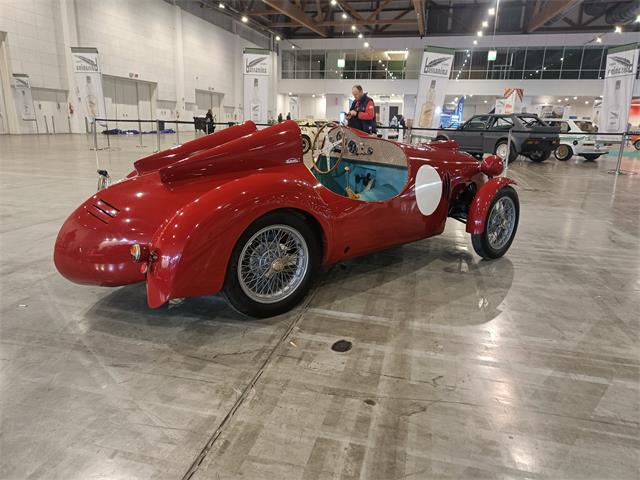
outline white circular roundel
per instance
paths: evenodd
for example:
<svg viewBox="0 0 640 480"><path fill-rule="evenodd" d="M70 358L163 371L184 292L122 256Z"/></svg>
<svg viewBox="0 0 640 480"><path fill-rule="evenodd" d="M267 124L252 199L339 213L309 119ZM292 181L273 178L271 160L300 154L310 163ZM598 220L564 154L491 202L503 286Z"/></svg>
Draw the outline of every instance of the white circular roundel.
<svg viewBox="0 0 640 480"><path fill-rule="evenodd" d="M442 181L436 169L428 165L424 165L419 168L416 177L415 188L417 204L420 211L423 215L431 215L437 208L440 202L442 195Z"/></svg>

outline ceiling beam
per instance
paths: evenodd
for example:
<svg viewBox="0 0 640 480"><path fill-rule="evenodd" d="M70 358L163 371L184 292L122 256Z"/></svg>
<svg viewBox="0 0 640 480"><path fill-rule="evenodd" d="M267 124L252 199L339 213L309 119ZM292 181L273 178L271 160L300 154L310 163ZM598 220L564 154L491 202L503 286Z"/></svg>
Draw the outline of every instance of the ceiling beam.
<svg viewBox="0 0 640 480"><path fill-rule="evenodd" d="M416 14L419 33L421 37L425 35L424 9L424 5L423 0L413 0L414 9Z"/></svg>
<svg viewBox="0 0 640 480"><path fill-rule="evenodd" d="M351 25L363 26L364 25L413 25L417 24L417 19L390 19L366 20L356 20L346 21L342 20L338 21L329 21L317 22L315 23L316 27L344 27L345 30L350 29ZM290 22L278 22L270 24L270 27L277 28L285 28L294 26L294 23Z"/></svg>
<svg viewBox="0 0 640 480"><path fill-rule="evenodd" d="M563 1L549 1L545 6L540 8L533 16L529 22L526 31L528 33L534 32L543 26L552 19L567 12L582 0L565 0Z"/></svg>
<svg viewBox="0 0 640 480"><path fill-rule="evenodd" d="M306 15L302 9L286 0L263 0L264 3L288 17L293 21L301 25L319 35L323 37L327 37L327 31L311 18ZM271 26L274 27L273 23Z"/></svg>
<svg viewBox="0 0 640 480"><path fill-rule="evenodd" d="M380 3L376 9L368 18L368 20L373 20L382 10L385 6L389 4L392 0L384 0L384 1Z"/></svg>

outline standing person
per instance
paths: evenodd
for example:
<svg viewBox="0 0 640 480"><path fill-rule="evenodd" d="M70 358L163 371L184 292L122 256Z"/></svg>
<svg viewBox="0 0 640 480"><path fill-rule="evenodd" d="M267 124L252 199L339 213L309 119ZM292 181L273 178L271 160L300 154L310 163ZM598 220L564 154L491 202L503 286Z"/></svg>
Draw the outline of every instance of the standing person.
<svg viewBox="0 0 640 480"><path fill-rule="evenodd" d="M352 88L352 92L354 99L350 107L350 110L347 116L348 124L349 128L355 128L370 134L373 134L377 133L375 114L375 106L373 100L368 97L361 85L354 85Z"/></svg>
<svg viewBox="0 0 640 480"><path fill-rule="evenodd" d="M213 116L212 111L213 110L209 109L208 110L205 117L206 129L206 133L208 134L213 133L214 129L215 129L214 124L214 120Z"/></svg>
<svg viewBox="0 0 640 480"><path fill-rule="evenodd" d="M287 120L291 120L291 113L289 112L286 116L286 118Z"/></svg>
<svg viewBox="0 0 640 480"><path fill-rule="evenodd" d="M283 118L282 113L279 113L277 119L278 123L282 123L283 122Z"/></svg>

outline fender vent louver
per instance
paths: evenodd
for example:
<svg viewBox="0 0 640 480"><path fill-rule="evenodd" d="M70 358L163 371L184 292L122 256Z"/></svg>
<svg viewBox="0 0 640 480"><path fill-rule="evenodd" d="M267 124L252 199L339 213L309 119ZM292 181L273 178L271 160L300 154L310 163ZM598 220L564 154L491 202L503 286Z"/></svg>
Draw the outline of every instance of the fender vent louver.
<svg viewBox="0 0 640 480"><path fill-rule="evenodd" d="M118 215L120 209L118 209L109 203L97 197L94 202L86 207L87 213L98 220L102 223L107 224Z"/></svg>

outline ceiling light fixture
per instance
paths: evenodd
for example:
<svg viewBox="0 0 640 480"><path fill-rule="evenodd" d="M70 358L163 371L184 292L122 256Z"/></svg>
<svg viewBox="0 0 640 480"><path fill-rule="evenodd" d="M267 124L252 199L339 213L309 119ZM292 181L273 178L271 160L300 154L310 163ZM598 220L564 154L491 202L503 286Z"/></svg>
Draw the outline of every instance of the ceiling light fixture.
<svg viewBox="0 0 640 480"><path fill-rule="evenodd" d="M337 4L337 0L331 0L330 3L333 7L334 6Z"/></svg>
<svg viewBox="0 0 640 480"><path fill-rule="evenodd" d="M281 39L281 38L278 34L275 38L276 41L280 41Z"/></svg>
<svg viewBox="0 0 640 480"><path fill-rule="evenodd" d="M635 21L635 23L640 23L640 15L637 15Z"/></svg>
<svg viewBox="0 0 640 480"><path fill-rule="evenodd" d="M589 104L589 101L587 100L583 103L588 104Z"/></svg>
<svg viewBox="0 0 640 480"><path fill-rule="evenodd" d="M617 33L622 33L622 27L620 26L615 26L614 32Z"/></svg>
<svg viewBox="0 0 640 480"><path fill-rule="evenodd" d="M477 31L477 35L478 37L482 37L483 36L483 32L481 31Z"/></svg>
<svg viewBox="0 0 640 480"><path fill-rule="evenodd" d="M352 31L355 31L356 29L356 25L352 25L351 28Z"/></svg>
<svg viewBox="0 0 640 480"><path fill-rule="evenodd" d="M476 45L478 44L478 41L477 40L473 40L473 44Z"/></svg>
<svg viewBox="0 0 640 480"><path fill-rule="evenodd" d="M241 18L241 20L243 23L247 23L248 21L248 17L243 15Z"/></svg>
<svg viewBox="0 0 640 480"><path fill-rule="evenodd" d="M482 22L482 27L484 28L488 27L488 20L487 22L486 20Z"/></svg>
<svg viewBox="0 0 640 480"><path fill-rule="evenodd" d="M295 45L291 45L291 49L295 49Z"/></svg>
<svg viewBox="0 0 640 480"><path fill-rule="evenodd" d="M362 39L363 38L363 34L361 33L359 33L358 36L359 39Z"/></svg>
<svg viewBox="0 0 640 480"><path fill-rule="evenodd" d="M219 8L221 9L225 9L225 7L224 3L220 2L219 4Z"/></svg>
<svg viewBox="0 0 640 480"><path fill-rule="evenodd" d="M598 43L602 43L602 39L599 35L597 38L596 36L596 42Z"/></svg>
<svg viewBox="0 0 640 480"><path fill-rule="evenodd" d="M491 16L495 15L495 7L494 9L493 7L488 9L488 14Z"/></svg>
<svg viewBox="0 0 640 480"><path fill-rule="evenodd" d="M341 15L343 19L347 19L348 17L346 13L342 13L342 15Z"/></svg>
<svg viewBox="0 0 640 480"><path fill-rule="evenodd" d="M365 48L369 48L369 44L368 42L364 42L364 46Z"/></svg>
<svg viewBox="0 0 640 480"><path fill-rule="evenodd" d="M574 95L573 100L577 100L578 98L579 97L575 96Z"/></svg>

